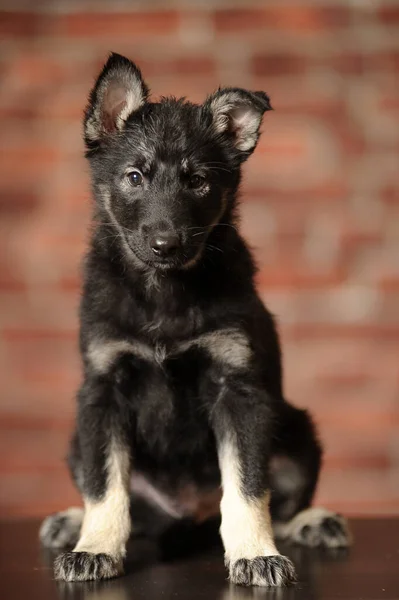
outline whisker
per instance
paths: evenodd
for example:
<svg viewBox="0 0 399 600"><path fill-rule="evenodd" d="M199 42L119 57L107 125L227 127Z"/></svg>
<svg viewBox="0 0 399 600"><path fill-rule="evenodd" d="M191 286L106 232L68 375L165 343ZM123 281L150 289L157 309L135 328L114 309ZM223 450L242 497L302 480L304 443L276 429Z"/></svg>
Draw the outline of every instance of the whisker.
<svg viewBox="0 0 399 600"><path fill-rule="evenodd" d="M212 250L216 250L222 253L224 252L223 249L220 248L212 245L210 244L206 244L206 248L208 248Z"/></svg>
<svg viewBox="0 0 399 600"><path fill-rule="evenodd" d="M236 226L226 223L219 223L215 226L218 227L220 226L229 227L233 229L238 232L238 228Z"/></svg>
<svg viewBox="0 0 399 600"><path fill-rule="evenodd" d="M118 226L127 231L131 233L136 233L135 231L130 229L119 223L118 222ZM116 227L115 223L103 221L100 222L104 225L110 225L114 227L114 228Z"/></svg>

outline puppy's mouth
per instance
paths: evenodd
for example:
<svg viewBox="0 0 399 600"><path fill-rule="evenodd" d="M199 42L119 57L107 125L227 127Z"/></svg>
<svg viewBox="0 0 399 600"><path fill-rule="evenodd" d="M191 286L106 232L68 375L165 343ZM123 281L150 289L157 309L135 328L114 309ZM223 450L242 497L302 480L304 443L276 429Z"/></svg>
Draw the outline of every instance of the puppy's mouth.
<svg viewBox="0 0 399 600"><path fill-rule="evenodd" d="M201 258L203 250L203 244L197 244L194 246L182 249L174 255L166 257L154 256L150 255L141 248L137 248L130 240L126 240L130 251L136 259L138 259L142 265L152 269L165 272L170 271L187 270L194 266Z"/></svg>
<svg viewBox="0 0 399 600"><path fill-rule="evenodd" d="M182 260L177 258L170 258L166 259L152 259L151 261L147 261L147 265L156 269L164 271L172 270L176 270L182 267Z"/></svg>
<svg viewBox="0 0 399 600"><path fill-rule="evenodd" d="M161 259L157 258L153 259L146 264L158 270L164 271L181 270L187 270L192 267L197 263L201 256L202 252L202 247L197 247L194 252L187 253L183 253L179 256L177 256L165 259Z"/></svg>

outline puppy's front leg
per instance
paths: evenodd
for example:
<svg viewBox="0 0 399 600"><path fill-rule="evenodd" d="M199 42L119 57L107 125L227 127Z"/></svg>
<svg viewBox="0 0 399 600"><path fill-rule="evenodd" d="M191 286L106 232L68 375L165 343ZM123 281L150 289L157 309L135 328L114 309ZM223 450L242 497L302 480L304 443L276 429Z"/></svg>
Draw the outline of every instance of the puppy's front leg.
<svg viewBox="0 0 399 600"><path fill-rule="evenodd" d="M124 422L114 399L112 382L97 378L86 380L81 390L79 398L78 421L78 430L83 472L83 496L85 507L85 512L80 539L72 552L64 553L57 558L54 565L56 578L71 581L95 580L115 577L123 572L123 560L125 553L125 546L130 533L129 495L130 459L124 431Z"/></svg>
<svg viewBox="0 0 399 600"><path fill-rule="evenodd" d="M268 468L268 457L271 423L270 405L266 394L247 385L236 383L225 387L217 401L213 412L214 426L218 447L218 454L222 480L223 494L221 504L221 535L225 549L225 559L231 581L236 584L266 586L282 586L294 583L296 579L294 567L289 559L279 554L274 542L269 509Z"/></svg>

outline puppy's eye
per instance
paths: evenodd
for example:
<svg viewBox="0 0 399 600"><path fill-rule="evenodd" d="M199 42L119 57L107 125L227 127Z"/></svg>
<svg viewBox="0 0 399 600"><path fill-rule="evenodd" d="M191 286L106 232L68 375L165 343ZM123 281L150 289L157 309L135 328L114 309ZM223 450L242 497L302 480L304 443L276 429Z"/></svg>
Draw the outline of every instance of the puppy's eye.
<svg viewBox="0 0 399 600"><path fill-rule="evenodd" d="M204 176L197 174L195 174L190 177L190 187L194 189L198 189L202 187L203 187L206 182L206 178Z"/></svg>
<svg viewBox="0 0 399 600"><path fill-rule="evenodd" d="M141 173L137 170L133 170L129 172L128 171L127 176L128 177L130 184L134 187L138 187L142 185L143 181L143 177Z"/></svg>

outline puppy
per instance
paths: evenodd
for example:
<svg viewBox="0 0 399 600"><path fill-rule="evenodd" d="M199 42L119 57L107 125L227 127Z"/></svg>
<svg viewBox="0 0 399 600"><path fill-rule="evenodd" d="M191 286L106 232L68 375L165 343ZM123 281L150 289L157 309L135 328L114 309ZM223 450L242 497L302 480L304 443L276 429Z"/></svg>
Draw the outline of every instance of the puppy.
<svg viewBox="0 0 399 600"><path fill-rule="evenodd" d="M138 497L168 524L191 517L194 522L210 516L221 489L221 533L230 580L241 585L284 586L296 581L293 563L277 551L274 536L304 545L335 547L349 545L345 519L322 509L310 508L321 464L321 449L309 414L287 403L283 394L280 349L273 318L260 301L254 285L255 262L237 229L237 197L243 163L255 149L264 112L272 109L266 93L234 88L219 89L200 106L175 97L149 102L149 90L137 66L124 57L112 53L92 90L84 120L84 134L95 202L91 240L86 260L80 315L80 343L84 374L78 397L76 425L69 458L71 473L84 501L84 509L75 508L46 518L39 534L44 545L55 548L74 548L55 559L55 577L66 581L103 579L122 575L126 544L132 528L147 529L131 501Z"/></svg>

